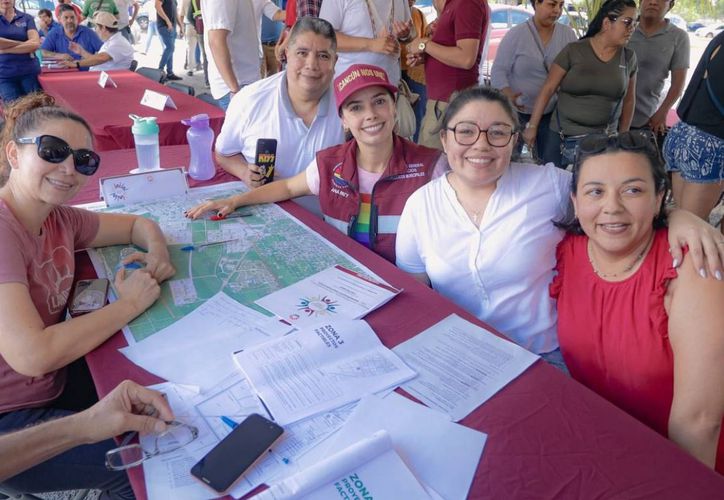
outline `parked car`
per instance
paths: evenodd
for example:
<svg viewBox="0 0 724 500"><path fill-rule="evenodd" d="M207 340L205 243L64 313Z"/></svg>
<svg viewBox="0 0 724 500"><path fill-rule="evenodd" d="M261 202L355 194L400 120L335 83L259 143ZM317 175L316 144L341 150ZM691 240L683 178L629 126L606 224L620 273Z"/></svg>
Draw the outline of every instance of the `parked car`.
<svg viewBox="0 0 724 500"><path fill-rule="evenodd" d="M39 10L44 8L53 11L55 7L55 3L51 0L16 0L15 4L15 8L20 11L22 11L36 18Z"/></svg>
<svg viewBox="0 0 724 500"><path fill-rule="evenodd" d="M685 20L680 16L675 14L667 14L666 17L670 22L670 23L679 28L685 31L687 31L687 24Z"/></svg>
<svg viewBox="0 0 724 500"><path fill-rule="evenodd" d="M696 32L699 28L702 28L706 26L706 24L700 21L693 21L695 22L688 23L687 27L688 31L692 32Z"/></svg>
<svg viewBox="0 0 724 500"><path fill-rule="evenodd" d="M489 75L499 46L502 39L509 30L514 26L525 22L534 15L525 9L516 6L492 4L491 6L490 31L487 50L487 55L481 66L481 73L484 75Z"/></svg>
<svg viewBox="0 0 724 500"><path fill-rule="evenodd" d="M720 33L724 30L724 23L717 23L708 26L697 29L695 33L696 35L701 37L712 38Z"/></svg>

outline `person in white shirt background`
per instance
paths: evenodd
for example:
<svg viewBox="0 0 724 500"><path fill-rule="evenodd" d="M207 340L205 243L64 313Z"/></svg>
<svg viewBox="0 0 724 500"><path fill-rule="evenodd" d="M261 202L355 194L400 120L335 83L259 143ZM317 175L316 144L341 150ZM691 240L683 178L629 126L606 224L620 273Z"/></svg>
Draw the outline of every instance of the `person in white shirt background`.
<svg viewBox="0 0 724 500"><path fill-rule="evenodd" d="M262 14L273 20L285 20L285 13L269 0L227 0L222 2L215 0L201 0L201 8L204 18L204 42L208 63L208 70L211 93L223 110L227 109L232 97L243 87L260 79L261 48L260 35L260 23Z"/></svg>
<svg viewBox="0 0 724 500"><path fill-rule="evenodd" d="M106 71L118 69L129 69L134 57L134 50L131 44L121 34L118 29L119 23L118 19L110 13L99 11L94 14L92 20L96 32L104 43L96 54L91 54L74 42L70 42L70 49L81 55L81 59L77 61L65 61L64 64L68 67L90 67L90 71Z"/></svg>

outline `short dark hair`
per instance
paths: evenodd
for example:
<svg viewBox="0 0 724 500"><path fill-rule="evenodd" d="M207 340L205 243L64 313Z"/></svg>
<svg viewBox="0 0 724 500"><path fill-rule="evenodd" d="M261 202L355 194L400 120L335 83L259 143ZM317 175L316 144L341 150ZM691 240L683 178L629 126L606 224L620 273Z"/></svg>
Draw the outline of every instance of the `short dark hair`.
<svg viewBox="0 0 724 500"><path fill-rule="evenodd" d="M45 15L51 18L52 20L52 14L50 10L45 8L38 10L38 16L43 15Z"/></svg>
<svg viewBox="0 0 724 500"><path fill-rule="evenodd" d="M588 30L582 38L583 39L592 37L599 33L603 26L603 22L605 18L614 18L619 16L625 8L637 8L635 0L607 0L600 8L593 19L589 24Z"/></svg>
<svg viewBox="0 0 724 500"><path fill-rule="evenodd" d="M71 4L60 4L59 6L58 17L60 18L61 15L65 12L69 11L73 13L75 16L76 12Z"/></svg>
<svg viewBox="0 0 724 500"><path fill-rule="evenodd" d="M620 152L626 152L636 154L646 159L652 175L657 194L664 194L659 211L653 221L653 228L658 229L667 227L667 217L665 209L666 200L669 187L669 180L661 156L655 143L649 138L641 141L642 147L634 149L622 147L618 137L614 135L609 138L604 149L593 153L588 153L578 150L575 156L573 167L570 190L573 195L577 194L578 183L581 169L586 160L595 156ZM569 204L568 212L563 220L555 221L555 225L569 233L581 235L585 234L573 210L572 204ZM621 134L640 134L644 136L643 132L634 131Z"/></svg>
<svg viewBox="0 0 724 500"><path fill-rule="evenodd" d="M298 36L303 33L312 32L325 38L330 40L332 49L335 53L337 50L337 41L335 31L331 24L327 21L323 19L315 17L306 16L297 20L290 32L288 41L288 45L292 45Z"/></svg>
<svg viewBox="0 0 724 500"><path fill-rule="evenodd" d="M448 128L450 122L455 115L457 115L464 106L471 102L480 100L490 102L496 102L500 104L513 123L513 131L517 132L520 126L518 115L508 97L499 90L495 88L487 86L474 86L456 92L451 95L450 103L443 114L442 120L437 132Z"/></svg>

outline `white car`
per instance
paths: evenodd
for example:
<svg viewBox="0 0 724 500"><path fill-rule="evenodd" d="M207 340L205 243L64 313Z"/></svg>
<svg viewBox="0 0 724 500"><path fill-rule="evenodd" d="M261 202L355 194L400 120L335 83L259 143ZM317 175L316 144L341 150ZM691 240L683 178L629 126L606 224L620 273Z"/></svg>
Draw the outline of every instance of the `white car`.
<svg viewBox="0 0 724 500"><path fill-rule="evenodd" d="M712 38L720 33L724 30L724 23L717 23L697 29L695 33L698 36L709 38Z"/></svg>
<svg viewBox="0 0 724 500"><path fill-rule="evenodd" d="M673 25L683 30L683 31L687 31L687 24L685 20L680 16L675 14L667 14L666 17Z"/></svg>

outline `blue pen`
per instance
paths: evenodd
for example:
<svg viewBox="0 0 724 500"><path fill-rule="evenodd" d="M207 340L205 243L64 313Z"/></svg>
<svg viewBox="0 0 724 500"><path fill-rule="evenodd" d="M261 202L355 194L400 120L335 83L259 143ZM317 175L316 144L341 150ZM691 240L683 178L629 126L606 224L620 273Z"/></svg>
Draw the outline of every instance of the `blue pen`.
<svg viewBox="0 0 724 500"><path fill-rule="evenodd" d="M234 429L238 426L238 423L228 417L224 416L220 416L221 420L229 427L233 430Z"/></svg>

